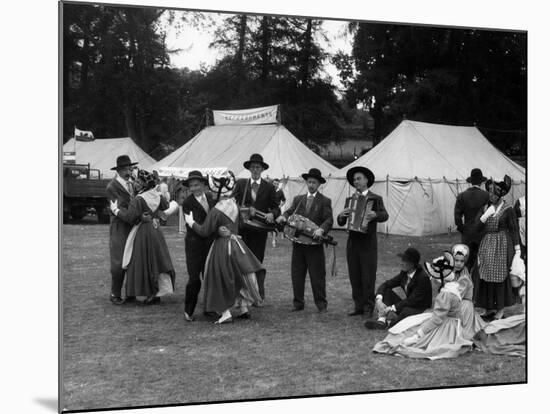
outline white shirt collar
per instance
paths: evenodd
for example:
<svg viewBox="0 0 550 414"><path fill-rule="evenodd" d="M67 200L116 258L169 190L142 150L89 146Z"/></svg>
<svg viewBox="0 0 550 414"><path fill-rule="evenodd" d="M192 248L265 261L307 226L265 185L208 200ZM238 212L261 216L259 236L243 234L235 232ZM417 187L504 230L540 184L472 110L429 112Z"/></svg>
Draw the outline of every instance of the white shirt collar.
<svg viewBox="0 0 550 414"><path fill-rule="evenodd" d="M202 195L197 197L198 196L194 195L195 199L200 202L201 201L204 199L206 199L206 196L204 192Z"/></svg>
<svg viewBox="0 0 550 414"><path fill-rule="evenodd" d="M366 190L360 193L361 195L366 196L368 195L369 191L368 187Z"/></svg>
<svg viewBox="0 0 550 414"><path fill-rule="evenodd" d="M413 271L407 272L407 274L408 278L411 279L413 278L417 270L416 268L412 270Z"/></svg>
<svg viewBox="0 0 550 414"><path fill-rule="evenodd" d="M308 196L316 197L316 196L318 192L317 190L316 192L312 194L308 192L307 196L310 197Z"/></svg>
<svg viewBox="0 0 550 414"><path fill-rule="evenodd" d="M259 179L255 180L251 178L251 180L250 178L251 184L255 182L256 183L259 185L261 184L261 176Z"/></svg>

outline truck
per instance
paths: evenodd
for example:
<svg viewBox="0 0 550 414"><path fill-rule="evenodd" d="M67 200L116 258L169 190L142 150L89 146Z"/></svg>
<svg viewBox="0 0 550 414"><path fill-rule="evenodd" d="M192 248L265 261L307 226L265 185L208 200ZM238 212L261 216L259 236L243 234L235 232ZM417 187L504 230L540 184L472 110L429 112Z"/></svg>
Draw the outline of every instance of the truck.
<svg viewBox="0 0 550 414"><path fill-rule="evenodd" d="M79 220L88 214L96 214L99 223L109 223L109 203L106 193L106 188L110 180L101 178L100 170L90 168L90 164L77 164L63 163L63 222L65 223L72 219Z"/></svg>

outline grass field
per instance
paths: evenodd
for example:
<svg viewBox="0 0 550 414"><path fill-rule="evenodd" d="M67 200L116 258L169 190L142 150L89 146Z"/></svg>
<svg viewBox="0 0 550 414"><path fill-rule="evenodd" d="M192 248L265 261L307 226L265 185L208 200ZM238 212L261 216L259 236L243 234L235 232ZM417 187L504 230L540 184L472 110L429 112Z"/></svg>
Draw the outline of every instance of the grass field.
<svg viewBox="0 0 550 414"><path fill-rule="evenodd" d="M351 293L345 260L345 232L336 232L338 275L333 278L327 275L328 314L318 314L314 305L308 280L306 287L306 310L291 314L292 294L290 275L291 242L278 240L277 248L267 247L265 264L268 270L266 282L267 306L253 309L252 319L221 326L212 325L209 319L203 316L200 302L196 312L199 320L188 324L183 318L184 291L187 278L183 238L174 226L163 228L176 270L176 293L158 306L142 307L133 305L113 306L108 299L110 284L108 240L108 225L82 224L63 225L63 408L68 410L277 397L466 385L525 381L525 359L490 355L474 352L453 360L428 361L373 354L372 346L384 337L384 332L365 330L361 317L349 317L345 314L352 308ZM399 259L394 256L411 244L420 250L424 258L433 257L458 239L456 235L419 238L379 235L378 284L398 271Z"/></svg>

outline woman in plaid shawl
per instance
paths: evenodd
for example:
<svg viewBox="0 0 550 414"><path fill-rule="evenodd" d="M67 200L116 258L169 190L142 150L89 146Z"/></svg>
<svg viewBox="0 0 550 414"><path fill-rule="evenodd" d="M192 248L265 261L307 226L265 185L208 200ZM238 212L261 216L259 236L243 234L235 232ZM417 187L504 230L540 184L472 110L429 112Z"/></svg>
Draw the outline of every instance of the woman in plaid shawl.
<svg viewBox="0 0 550 414"><path fill-rule="evenodd" d="M512 183L509 176L505 176L503 182L496 182L490 179L484 184L490 195L490 203L480 211L478 224L484 233L480 245L478 257L478 268L479 276L476 280L475 299L476 306L484 308L487 315L496 312L495 319L501 319L504 307L514 305L517 301L517 296L512 288L509 275L512 261L515 255L520 256L520 249L518 223L514 208L502 198L509 192Z"/></svg>

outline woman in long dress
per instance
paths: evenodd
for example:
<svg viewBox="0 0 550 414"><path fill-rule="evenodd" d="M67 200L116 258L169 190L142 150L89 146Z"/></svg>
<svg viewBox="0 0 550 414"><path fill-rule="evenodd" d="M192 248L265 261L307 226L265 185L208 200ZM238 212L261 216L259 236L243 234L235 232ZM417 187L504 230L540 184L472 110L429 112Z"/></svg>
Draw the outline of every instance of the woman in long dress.
<svg viewBox="0 0 550 414"><path fill-rule="evenodd" d="M458 282L462 300L460 306L460 318L463 330L463 336L470 341L478 332L484 328L486 324L475 310L473 302L473 283L471 279L470 274L466 265L469 255L469 249L467 245L463 244L457 244L452 247L452 253L454 261L454 267L453 271L455 280Z"/></svg>
<svg viewBox="0 0 550 414"><path fill-rule="evenodd" d="M204 312L213 312L222 316L214 323L221 324L233 321L233 316L240 318L250 318L249 308L252 304L261 302L256 275L260 272L266 272L263 266L238 235L239 211L238 205L233 198L222 198L208 213L204 222L201 226L193 220L192 213L184 216L187 224L202 237L216 237L210 249L207 259L204 272ZM224 226L229 232L230 236L221 236L218 230Z"/></svg>
<svg viewBox="0 0 550 414"><path fill-rule="evenodd" d="M164 236L156 218L157 216L165 217L166 214L176 210L174 203L169 204L167 200L157 191L154 175L144 170L139 170L136 182L138 189L138 194L130 203L127 209L119 209L116 203L111 204L112 212L123 220L129 223L137 222L131 230L126 243L123 260L123 266L126 270L126 296L146 297L142 304L148 305L160 302L160 297L173 292L175 281L175 272ZM138 218L151 217L146 221Z"/></svg>
<svg viewBox="0 0 550 414"><path fill-rule="evenodd" d="M426 264L426 270L433 275L436 271L441 282L442 286L435 299L433 310L425 313L408 317L403 320L390 329L386 338L375 345L373 352L405 356L412 358L425 358L430 359L453 358L470 351L472 347L472 341L466 338L462 323L462 296L466 290L467 283L460 283L454 279L455 275L453 271L453 256L447 252L444 256Z"/></svg>
<svg viewBox="0 0 550 414"><path fill-rule="evenodd" d="M520 257L521 253L520 248L518 224L514 208L506 202L503 198L509 191L511 187L511 177L505 176L502 182L487 181L485 185L490 195L490 204L482 209L478 223L483 232L478 255L478 263L477 270L480 276L476 278L475 293L475 302L476 306L483 308L486 316L495 313L495 319L501 318L505 307L517 304L517 293L513 291L509 275L510 269L514 256Z"/></svg>

